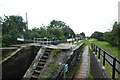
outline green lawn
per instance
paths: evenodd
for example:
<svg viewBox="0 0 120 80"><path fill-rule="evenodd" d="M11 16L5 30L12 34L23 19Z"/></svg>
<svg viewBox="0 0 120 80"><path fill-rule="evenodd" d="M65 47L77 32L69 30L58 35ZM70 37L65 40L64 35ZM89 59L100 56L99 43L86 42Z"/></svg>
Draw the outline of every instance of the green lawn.
<svg viewBox="0 0 120 80"><path fill-rule="evenodd" d="M80 43L85 43L85 46L88 46L86 45L90 46L90 42L87 40L80 40L80 41L73 44L78 45L82 44Z"/></svg>
<svg viewBox="0 0 120 80"><path fill-rule="evenodd" d="M94 40L93 39L92 43L95 44L104 50L105 50L120 60L120 49L119 51L117 47L113 47L107 42Z"/></svg>

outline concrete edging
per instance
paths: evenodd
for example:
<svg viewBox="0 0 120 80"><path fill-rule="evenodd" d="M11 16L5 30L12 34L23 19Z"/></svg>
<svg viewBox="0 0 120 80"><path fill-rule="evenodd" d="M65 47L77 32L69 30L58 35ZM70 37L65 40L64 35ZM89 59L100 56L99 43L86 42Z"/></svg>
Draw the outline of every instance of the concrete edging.
<svg viewBox="0 0 120 80"><path fill-rule="evenodd" d="M100 71L96 71L99 72L101 74L101 76L97 77L97 75L96 76L95 78L105 78L106 79L112 80L112 78L109 75L104 66L101 64L100 60L97 58L97 56L94 54L94 52L92 51L91 47L89 49L90 50L90 56L97 64L94 64L97 65L98 68L99 68ZM95 76L95 75L92 75ZM93 73L94 74L94 73ZM96 73L97 74L97 73Z"/></svg>

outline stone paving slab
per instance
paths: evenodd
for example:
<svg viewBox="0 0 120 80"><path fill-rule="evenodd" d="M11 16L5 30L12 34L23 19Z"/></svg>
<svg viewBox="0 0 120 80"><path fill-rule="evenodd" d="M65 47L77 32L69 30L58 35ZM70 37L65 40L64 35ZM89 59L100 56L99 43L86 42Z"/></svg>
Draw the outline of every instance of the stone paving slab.
<svg viewBox="0 0 120 80"><path fill-rule="evenodd" d="M57 45L50 45L49 48L58 49L69 49L76 46L72 44L59 44Z"/></svg>
<svg viewBox="0 0 120 80"><path fill-rule="evenodd" d="M82 58L82 63L80 67L80 69L77 75L76 74L76 78L84 78L84 79L88 77L89 71L89 66L90 68L89 64L90 65L89 61L90 57L89 59L88 48L88 46L86 46L83 53Z"/></svg>

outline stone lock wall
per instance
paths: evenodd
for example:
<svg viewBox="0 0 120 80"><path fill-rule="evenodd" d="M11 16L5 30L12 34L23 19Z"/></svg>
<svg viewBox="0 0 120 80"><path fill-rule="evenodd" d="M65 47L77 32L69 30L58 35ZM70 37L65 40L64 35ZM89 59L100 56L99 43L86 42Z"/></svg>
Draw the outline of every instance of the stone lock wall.
<svg viewBox="0 0 120 80"><path fill-rule="evenodd" d="M6 79L4 80L8 79L9 80L11 78L17 78L17 80L21 80L27 70L35 57L40 48L39 46L27 46L29 47L25 47L18 52L13 56L7 60L2 63L2 79Z"/></svg>

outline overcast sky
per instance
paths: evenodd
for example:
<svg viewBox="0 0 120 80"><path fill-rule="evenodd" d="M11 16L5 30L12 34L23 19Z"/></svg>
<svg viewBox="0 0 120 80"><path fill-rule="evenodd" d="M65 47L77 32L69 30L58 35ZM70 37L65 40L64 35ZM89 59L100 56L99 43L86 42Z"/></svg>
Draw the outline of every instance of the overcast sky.
<svg viewBox="0 0 120 80"><path fill-rule="evenodd" d="M2 18L5 14L6 16L13 15L19 15L23 17L25 20L25 14L27 11L28 17L28 24L29 29L36 27L40 27L42 24L47 25L53 20L59 20L64 22L68 25L73 29L75 33L78 33L85 32L86 36L90 36L94 31L100 31L102 32L109 31L109 29L112 29L112 25L113 25L115 21L118 21L118 1L120 0L0 0L0 16L2 16Z"/></svg>

